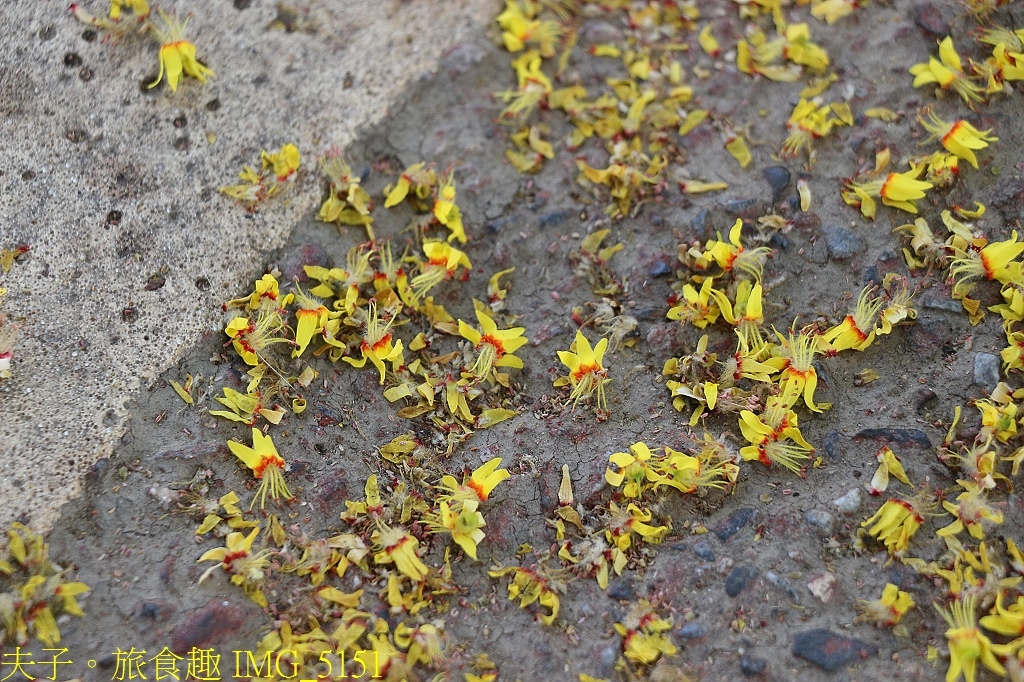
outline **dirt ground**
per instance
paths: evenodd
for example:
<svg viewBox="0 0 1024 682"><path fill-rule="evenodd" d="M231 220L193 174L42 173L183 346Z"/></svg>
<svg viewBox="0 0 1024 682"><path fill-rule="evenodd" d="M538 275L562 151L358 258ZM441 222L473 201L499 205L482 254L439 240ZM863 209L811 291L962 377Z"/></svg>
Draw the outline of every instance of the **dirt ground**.
<svg viewBox="0 0 1024 682"><path fill-rule="evenodd" d="M956 407L987 394L987 377L976 371L979 354L998 355L1005 342L995 315L973 328L938 273L915 276L917 320L877 339L869 349L820 360L819 399L834 405L822 415L801 412L801 429L823 460L803 477L745 462L733 493L665 497L656 510L673 521L666 541L650 548L647 567L627 570L603 592L592 579L568 580L557 622L547 627L507 598L506 579L488 578L487 567L510 564L523 542L543 553L555 540L545 522L556 505L561 466L568 464L577 500L586 506L606 498L606 457L638 441L681 448L691 428L673 407L660 373L665 360L693 347L702 332L665 319L679 241L708 240L739 217L751 221L773 210L794 222L793 230L774 239L765 277L767 322L783 329L795 319L842 318L864 284L891 272L908 274L893 227L909 222L906 215L884 207L872 223L839 199L840 181L872 162L876 140L884 138L897 156L913 154L921 136L914 109L934 99L928 89L912 90L907 68L934 53L936 37L925 29L946 22L962 37L973 22L956 3L938 3L926 22L917 3L871 4L831 27L811 19L814 35L841 70L837 88L856 111L880 105L907 114L895 124L865 118L817 143L818 160L808 177L814 201L809 213L797 210L795 186L804 159L783 161L793 177L775 201L762 171L773 165L800 83L782 84L716 69L697 88L697 100L747 128L754 163L744 171L723 148L718 133L704 125L685 138L686 169L702 179L729 182L725 192L683 196L672 181L632 217L610 222L602 211L604 199L576 184L576 154L596 165L604 158L594 145L559 154L534 176L520 175L505 161L508 128L496 121L502 106L491 93L514 85L507 53L482 34L451 49L437 73L412 85L386 122L363 132L345 155L375 198L399 170L421 159L454 169L474 267L467 282L445 282L436 295L455 317L468 320L492 273L514 266L507 306L532 341L521 350L519 415L470 437L444 466L457 473L499 455L512 474L486 505L487 535L476 563L461 555L452 565L459 592L443 619L449 647L442 679L461 680L471 658L485 651L498 666L500 680L576 680L579 673L610 679L627 679L616 667L622 644L612 627L638 598L649 598L674 623L669 636L679 650L650 671L651 679L941 680L946 660L926 661L928 646L944 646L945 624L929 605L942 591L875 545L855 549L856 529L882 502L866 493L880 445L890 444L914 481L947 488L954 480L934 454ZM92 590L82 602L86 615L60 623L73 674L89 681L111 678L114 649L213 646L223 653L252 649L275 621L220 574L197 586L204 567L195 561L217 542L195 537L195 518L176 511L177 490L206 470L211 498L252 483L225 445L230 438L247 441L249 429L205 414L220 386L242 386L238 361L225 361L224 336L202 337L179 365L144 390L131 407L132 420L113 457L94 466L80 498L67 505L48 539L55 562L72 565ZM366 476L382 470L376 448L412 428L382 396L375 374L322 358L311 361L321 374L305 412L272 431L296 499L283 508L282 517L312 538L340 533L344 500L360 499ZM568 260L583 236L607 226L625 247L611 263L628 287L628 310L638 321L639 344L610 355L609 419L598 423L590 410L563 408L565 394L551 385L562 370L555 357L576 334L571 309L598 300ZM997 99L973 115L978 128L994 128L1000 140L987 150L980 170L963 174L950 191L920 205L930 221L946 206L982 201L990 210L976 225L994 238L1018 228L1024 197L1021 109L1016 95ZM252 279L276 267L286 282L306 263L340 264L363 234L319 223L311 213L295 226L288 245L252 266ZM854 623L856 599L875 599L888 581L911 593L918 604L897 631ZM829 670L794 655L794 642L818 628L858 640L864 654ZM376 211L375 231L397 245L414 244L403 213ZM1000 498L1005 520L993 533L1019 539L1024 506L1017 494ZM609 68L580 49L571 63L571 76L592 83ZM934 559L945 550L930 521L914 542L914 556ZM186 407L166 381L203 375L196 407ZM734 415L712 417L701 427L741 445ZM616 35L616 23L593 18L581 35L582 46ZM722 34L737 30L731 2L708 7ZM936 109L947 116L968 113L961 101L947 98ZM556 140L568 127L555 112L542 112ZM859 490L863 503L844 513L834 501ZM855 374L870 367L880 379L855 386ZM825 601L807 586L836 581ZM1004 23L1021 25L1018 6L1009 8ZM435 542L427 555L440 562L445 543ZM249 291L251 279L237 282L237 296ZM727 334L717 332L712 341L726 348Z"/></svg>

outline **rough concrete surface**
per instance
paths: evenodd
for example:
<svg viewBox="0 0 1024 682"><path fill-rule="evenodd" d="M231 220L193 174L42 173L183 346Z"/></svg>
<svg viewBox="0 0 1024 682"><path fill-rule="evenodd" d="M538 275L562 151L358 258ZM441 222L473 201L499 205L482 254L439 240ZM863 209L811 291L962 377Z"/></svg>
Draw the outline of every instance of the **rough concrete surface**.
<svg viewBox="0 0 1024 682"><path fill-rule="evenodd" d="M88 39L63 0L0 5L0 137L5 151L0 166L0 247L29 244L32 253L0 280L9 291L2 308L21 329L12 380L0 383L0 496L9 502L0 511L0 524L18 518L42 529L52 524L61 504L79 491L81 477L125 432L126 402L186 350L203 333L217 328L219 303L236 287L241 275L256 273L259 254L281 245L295 222L320 200L323 184L314 158L331 146L346 147L357 129L380 118L406 83L432 70L441 54L471 29L479 29L498 7L492 0L316 1L297 4L305 31L268 28L278 14L271 0L161 3L165 9L193 13L186 35L198 45L198 57L217 73L207 86L186 78L174 94L165 85L146 90L158 71L157 44L138 35L118 41ZM274 201L251 216L215 190L234 181L243 164L257 163L261 147L273 150L291 141L304 153L301 176L283 201ZM106 3L84 2L95 14L105 13ZM153 276L165 277L163 287L146 290Z"/></svg>

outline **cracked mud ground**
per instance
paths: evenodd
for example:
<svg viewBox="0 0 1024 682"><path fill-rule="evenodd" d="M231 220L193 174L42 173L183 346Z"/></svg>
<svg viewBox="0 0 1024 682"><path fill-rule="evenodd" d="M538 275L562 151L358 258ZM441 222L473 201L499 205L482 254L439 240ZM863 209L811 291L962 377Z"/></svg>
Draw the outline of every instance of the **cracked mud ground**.
<svg viewBox="0 0 1024 682"><path fill-rule="evenodd" d="M752 126L754 164L744 172L722 148L716 133L697 130L686 139L689 166L731 184L725 192L687 198L671 187L631 218L608 222L601 202L577 185L574 156L564 150L535 177L517 174L504 159L508 129L495 121L501 107L490 94L511 84L507 55L482 36L452 49L434 77L414 84L388 121L363 133L345 155L375 197L399 170L422 159L454 167L474 268L467 283L444 283L436 295L454 316L467 320L491 273L515 266L507 305L532 342L524 348L520 415L469 438L448 463L453 471L500 456L513 475L488 502L486 535L477 564L462 556L453 566L460 593L443 619L450 644L447 669L456 680L472 655L485 651L498 665L501 680L576 680L578 672L615 679L621 640L612 630L630 603L644 596L673 618L672 639L680 650L655 668L651 679L892 680L940 679L944 671L924 659L925 648L941 641L945 625L927 605L940 594L934 584L889 559L877 545L853 549L856 527L879 506L865 491L875 467L874 452L886 441L896 450L914 481L953 482L934 454L956 407L986 394L986 377L976 374L979 354L997 355L1003 344L995 316L972 328L936 274L916 278L918 318L864 351L822 360L820 397L835 406L801 425L824 462L801 479L783 469L744 465L734 493L666 497L658 511L672 517L672 530L641 571L628 570L603 592L590 578L569 582L555 626L545 627L507 598L505 582L487 578L486 567L509 564L522 542L543 550L555 540L544 521L556 505L561 466L568 464L578 502L602 497L607 455L637 442L679 446L688 430L686 416L675 411L660 376L664 360L694 346L701 333L665 319L678 242L709 239L739 217L749 221L774 209L795 222L794 230L776 240L766 272L766 319L782 329L795 317L842 316L864 283L906 269L892 228L908 221L886 209L873 224L839 201L839 182L871 154L882 124L867 120L820 143L811 182L815 203L808 214L794 208L794 182L774 198L761 171L772 165L797 88L715 72L704 90L716 109ZM252 649L274 622L220 574L197 586L203 568L195 560L215 543L195 538L193 518L174 512L173 490L209 469L213 498L251 483L224 445L231 438L247 441L249 431L205 414L220 386L240 386L238 367L222 360L224 336L213 333L134 403L130 426L114 456L95 465L81 498L67 506L49 540L54 560L74 565L93 592L82 602L87 617L62 623L63 640L82 679L110 679L114 649L213 646L223 652ZM310 391L308 410L273 431L277 447L289 462L288 480L296 497L281 517L313 537L337 533L345 499L359 499L367 476L379 469L377 447L411 429L382 396L375 373L314 359L325 388ZM606 226L625 247L612 263L628 286L630 311L639 321L640 343L612 355L608 421L558 407L556 350L567 348L575 332L570 309L596 300L587 283L574 275L568 256L584 235ZM814 26L816 38L829 50L858 106L888 106L911 114L902 124L884 127L891 144L910 150L912 111L931 95L910 90L906 67L934 51L935 38L913 22L913 3L872 6L847 23ZM981 172L965 175L941 201L968 205L979 199L992 210L979 224L993 235L1008 233L1021 212L1020 151L1024 129L1017 99L1003 99L980 111L982 127L997 125L1000 139ZM285 282L301 275L303 263L340 264L362 234L316 222L312 214L296 226L288 246L252 267L253 279L276 266ZM853 622L856 598L876 598L887 581L913 594L920 607L907 616L902 634ZM205 376L197 408L186 408L166 382L189 374ZM406 214L377 212L375 230L402 248ZM1023 506L1010 494L1000 532L1018 538ZM915 555L930 559L945 549L932 532L921 533ZM714 417L705 426L712 433L735 432L735 419ZM601 71L582 56L573 66L585 83ZM855 638L849 658L833 655L839 636ZM826 602L807 588L833 579L835 583ZM853 376L868 367L881 379L856 387ZM810 656L825 655L818 665L794 655L794 646ZM941 4L940 13L952 22L960 10ZM558 136L565 124L545 113ZM444 543L434 543L429 556L440 558ZM239 281L236 295L246 293L252 281ZM597 20L589 31L615 31ZM789 163L794 180L801 164Z"/></svg>

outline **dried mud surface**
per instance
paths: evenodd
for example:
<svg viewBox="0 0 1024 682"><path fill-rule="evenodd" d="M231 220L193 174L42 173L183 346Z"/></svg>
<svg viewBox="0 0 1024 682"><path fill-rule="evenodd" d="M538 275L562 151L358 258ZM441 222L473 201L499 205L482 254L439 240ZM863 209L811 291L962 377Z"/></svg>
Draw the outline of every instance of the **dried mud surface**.
<svg viewBox="0 0 1024 682"><path fill-rule="evenodd" d="M574 158L564 150L535 177L518 175L504 159L507 129L494 121L500 108L489 93L512 84L507 55L481 36L450 51L436 76L413 85L387 122L365 131L346 153L354 168L401 168L422 159L454 165L474 269L468 282L444 284L438 296L453 315L467 319L490 274L515 265L508 305L533 341L521 351L524 404L519 416L472 436L452 457L453 469L500 456L513 474L487 505L487 536L476 564L463 557L454 566L461 599L443 621L451 643L451 680L475 653L487 652L499 667L501 680L575 680L578 672L615 679L621 642L612 629L631 601L647 596L674 619L672 638L680 650L655 670L653 679L735 680L748 673L770 680L933 680L945 672L923 659L927 646L941 641L945 626L928 605L939 591L876 547L854 551L854 530L880 503L866 494L880 440L857 436L866 429L888 429L895 448L913 480L947 487L953 480L934 455L955 407L986 393L973 376L977 353L998 354L1003 344L995 315L973 329L936 274L911 279L918 290L918 321L876 341L867 351L821 360L819 397L835 406L821 415L801 415L802 430L824 462L801 479L784 470L745 464L734 493L666 498L674 529L643 571L628 571L603 593L591 579L570 582L555 627L544 627L506 598L505 582L487 578L485 567L508 563L521 542L543 549L555 539L544 523L555 503L561 465L568 464L579 501L600 498L607 455L642 439L651 445L679 445L688 429L659 378L664 359L694 345L700 333L664 319L678 240L708 239L739 216L752 219L772 209L770 189L761 174L783 139L783 123L800 88L716 71L702 97L749 128L755 164L741 171L712 131L692 133L684 150L702 178L730 182L725 193L685 198L672 186L633 217L607 224L599 203L577 185ZM209 407L217 387L240 382L236 368L210 359L222 352L223 336L212 332L132 405L130 426L112 456L92 468L82 497L66 506L50 539L54 558L73 564L93 591L83 603L87 617L63 623L64 641L84 679L103 679L114 647L157 650L179 637L213 642L219 650L251 649L273 622L220 575L197 587L199 555L214 544L194 538L195 522L162 502L169 487L211 469L213 497L251 482L225 447L229 437L247 441L248 430L184 406L165 381L190 374L214 378L201 406ZM814 22L815 35L845 72L835 88L851 88L854 107L887 106L909 114L897 125L865 120L821 142L811 181L815 205L804 215L792 208L792 183L774 208L797 223L768 262L766 318L781 329L795 318L841 317L866 281L906 270L893 229L907 217L884 208L872 224L839 200L839 181L872 159L874 139L882 135L898 154L913 152L913 110L932 96L912 89L905 68L931 54L936 40L914 24L912 2L872 6L830 28ZM374 373L319 361L326 388L310 392L308 411L272 432L298 500L286 508L287 519L315 537L339 529L343 500L361 497L363 481L378 468L375 448L409 429L382 396ZM597 299L574 273L567 257L584 235L606 224L626 247L612 263L627 284L642 341L611 356L610 420L558 407L556 349L566 349L576 331L569 310ZM1007 234L1021 215L1021 112L1017 98L997 101L979 112L980 127L996 126L1000 139L979 172L965 174L935 206L921 206L930 218L944 205L982 201L991 208L978 225L993 237ZM311 255L339 264L360 237L306 217L296 226L288 244L265 261L289 276ZM829 672L792 655L796 636L821 628L861 640L879 651ZM921 606L906 617L906 636L852 622L856 598L876 598L887 581L911 592ZM837 260L823 237L828 226L849 227L860 240L854 256ZM376 231L402 244L404 214L378 211ZM1018 538L1024 505L1010 494L1000 532ZM930 521L915 548L916 556L936 556L942 548ZM834 595L824 604L806 585L825 573L836 577ZM843 514L833 502L855 488L864 494L859 512ZM217 610L212 633L196 633L192 614L203 608ZM954 4L942 4L938 11L961 32L967 24ZM711 433L736 432L734 417L709 420ZM371 171L366 186L377 197L389 178ZM573 65L585 83L599 67L582 58ZM855 387L854 374L873 367L881 379ZM961 102L939 101L939 112L962 111ZM826 512L829 522L811 525L808 512ZM96 671L80 665L87 658L100 662ZM239 296L252 283L238 281Z"/></svg>

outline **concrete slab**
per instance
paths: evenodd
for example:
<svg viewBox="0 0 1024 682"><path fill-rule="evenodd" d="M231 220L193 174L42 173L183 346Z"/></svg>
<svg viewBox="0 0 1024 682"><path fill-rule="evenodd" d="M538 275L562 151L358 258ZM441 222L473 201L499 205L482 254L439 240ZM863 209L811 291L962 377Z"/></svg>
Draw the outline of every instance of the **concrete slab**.
<svg viewBox="0 0 1024 682"><path fill-rule="evenodd" d="M0 307L20 329L12 378L0 382L0 500L0 526L17 518L43 530L52 524L62 503L77 494L82 477L125 432L126 402L202 335L219 333L218 305L259 269L260 254L282 245L294 223L318 204L325 186L314 157L331 146L345 148L358 128L378 120L407 82L432 70L446 50L493 17L499 7L494 0L309 1L296 6L306 30L271 28L279 9L271 1L163 4L166 9L194 13L186 35L197 44L199 58L217 73L206 87L186 78L174 94L167 87L145 88L158 72L157 46L147 38L91 39L63 2L51 1L3 4L0 16L0 136L5 142L0 168L0 248L28 243L32 250L0 282L8 291ZM243 164L256 162L261 148L275 149L285 142L297 143L304 156L296 186L252 216L216 191L233 181ZM94 13L104 12L105 2L84 3Z"/></svg>

